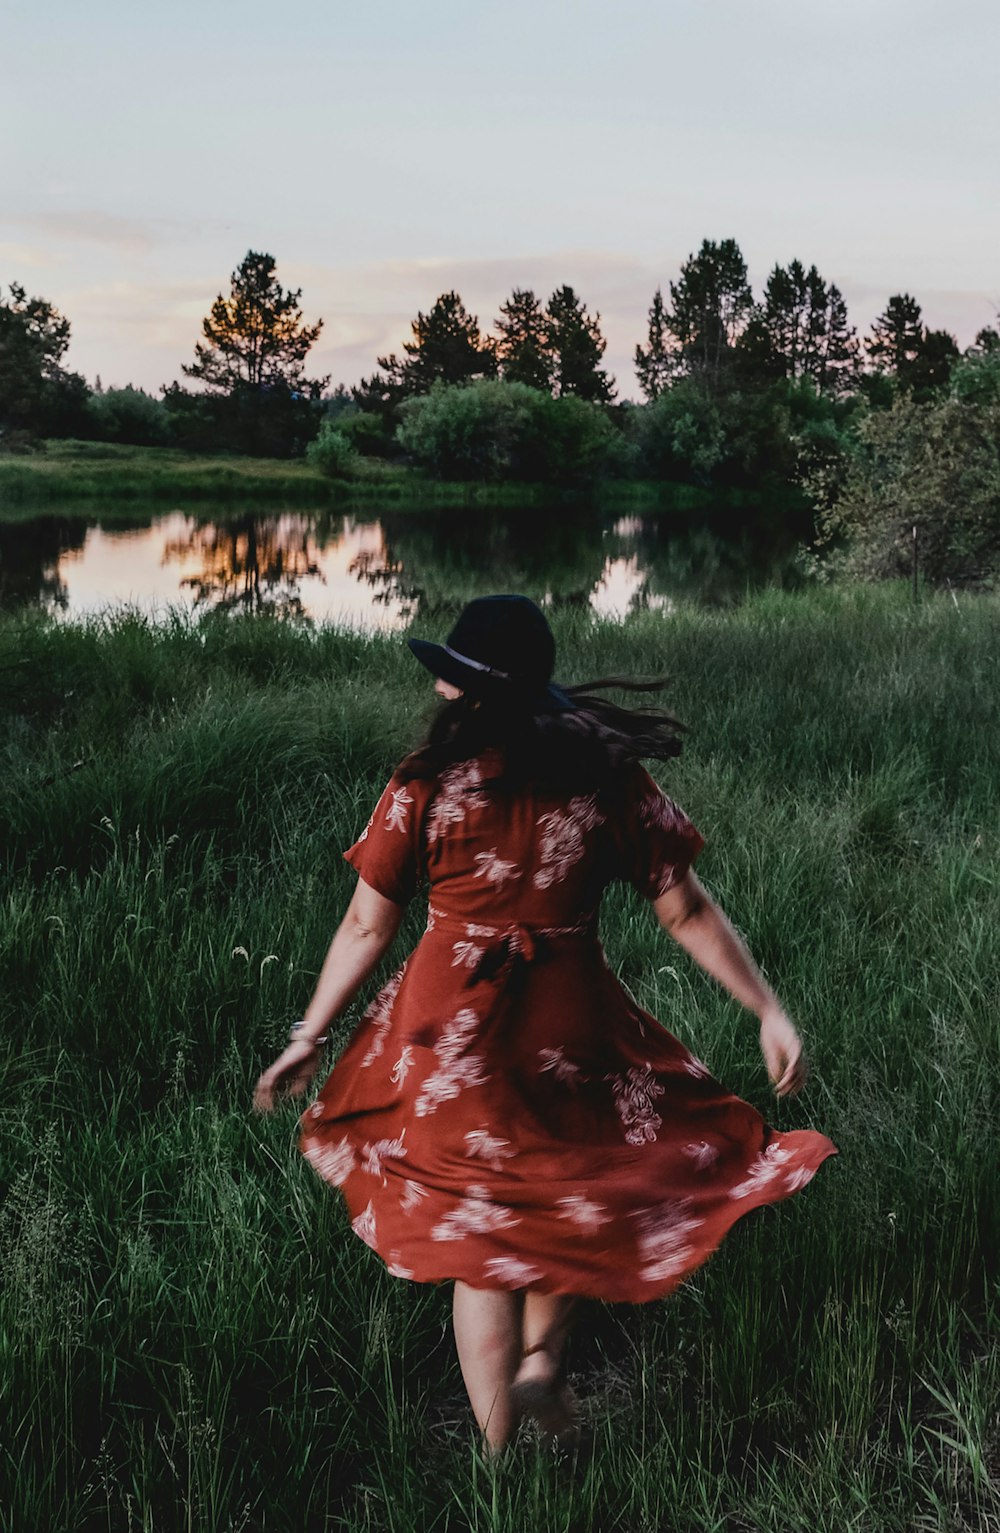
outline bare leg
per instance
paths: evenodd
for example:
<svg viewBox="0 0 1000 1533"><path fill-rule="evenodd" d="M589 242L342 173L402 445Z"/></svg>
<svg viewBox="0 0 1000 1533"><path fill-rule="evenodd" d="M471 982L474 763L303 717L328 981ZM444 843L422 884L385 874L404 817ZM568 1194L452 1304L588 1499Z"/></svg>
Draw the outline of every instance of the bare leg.
<svg viewBox="0 0 1000 1533"><path fill-rule="evenodd" d="M553 1378L560 1369L575 1302L572 1296L527 1292L524 1297L522 1329L522 1350L532 1354L523 1358L517 1373L518 1380Z"/></svg>
<svg viewBox="0 0 1000 1533"><path fill-rule="evenodd" d="M522 1296L517 1292L474 1289L460 1282L455 1282L453 1312L455 1337L462 1374L474 1414L490 1451L497 1452L506 1444L516 1423L516 1416L510 1400L510 1388L522 1351L521 1326Z"/></svg>
<svg viewBox="0 0 1000 1533"><path fill-rule="evenodd" d="M523 1353L511 1391L515 1408L533 1416L544 1434L552 1436L566 1444L575 1440L577 1433L576 1402L567 1384L559 1378L575 1300L570 1296L545 1295L529 1292L524 1297L522 1332Z"/></svg>

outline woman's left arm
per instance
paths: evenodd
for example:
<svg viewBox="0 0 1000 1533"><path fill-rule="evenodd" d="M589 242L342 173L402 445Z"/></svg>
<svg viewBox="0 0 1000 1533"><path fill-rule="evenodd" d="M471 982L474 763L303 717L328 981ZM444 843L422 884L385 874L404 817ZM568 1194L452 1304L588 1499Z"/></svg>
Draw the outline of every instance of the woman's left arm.
<svg viewBox="0 0 1000 1533"><path fill-rule="evenodd" d="M313 996L302 1017L306 1025L257 1082L253 1106L259 1111L269 1111L275 1104L275 1096L279 1088L294 1096L302 1095L319 1068L319 1053L315 1039L321 1036L348 1004L388 950L396 936L403 914L403 907L383 895L359 878L353 897L331 943Z"/></svg>
<svg viewBox="0 0 1000 1533"><path fill-rule="evenodd" d="M760 1021L760 1041L768 1073L778 1096L797 1093L805 1082L806 1067L799 1035L737 932L690 869L674 886L652 902L659 922L711 977L717 980L733 997L756 1014Z"/></svg>

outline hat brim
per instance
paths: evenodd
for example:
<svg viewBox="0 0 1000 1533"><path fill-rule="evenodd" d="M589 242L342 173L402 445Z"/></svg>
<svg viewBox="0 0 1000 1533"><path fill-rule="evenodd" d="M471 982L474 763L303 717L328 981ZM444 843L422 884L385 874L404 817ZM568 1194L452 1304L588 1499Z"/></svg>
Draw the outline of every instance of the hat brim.
<svg viewBox="0 0 1000 1533"><path fill-rule="evenodd" d="M482 674L458 660L441 645L427 640L411 638L406 641L411 651L420 663L435 676L458 688L465 690L482 679ZM539 697L540 702L551 711L571 711L574 705L569 696L558 686L549 683Z"/></svg>

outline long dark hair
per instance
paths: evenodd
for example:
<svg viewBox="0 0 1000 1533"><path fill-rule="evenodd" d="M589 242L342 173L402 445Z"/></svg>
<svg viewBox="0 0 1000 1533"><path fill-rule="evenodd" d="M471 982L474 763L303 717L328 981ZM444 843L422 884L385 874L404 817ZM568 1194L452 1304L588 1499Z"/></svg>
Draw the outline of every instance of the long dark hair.
<svg viewBox="0 0 1000 1533"><path fill-rule="evenodd" d="M514 790L528 783L544 788L574 792L600 792L612 787L625 765L644 759L668 760L681 752L680 732L687 727L657 706L625 707L595 693L611 690L650 695L664 691L666 678L638 681L620 677L606 677L562 689L572 702L571 709L559 710L517 691L504 682L487 679L437 710L424 740L399 768L403 780L435 777L450 766L475 757L494 747L503 763L490 785Z"/></svg>

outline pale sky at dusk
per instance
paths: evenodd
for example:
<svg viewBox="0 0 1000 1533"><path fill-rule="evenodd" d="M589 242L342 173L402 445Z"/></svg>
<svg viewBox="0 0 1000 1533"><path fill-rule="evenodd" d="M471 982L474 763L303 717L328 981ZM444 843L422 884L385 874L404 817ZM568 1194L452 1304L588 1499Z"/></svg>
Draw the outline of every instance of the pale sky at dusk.
<svg viewBox="0 0 1000 1533"><path fill-rule="evenodd" d="M0 285L16 280L57 304L73 324L69 363L92 380L158 389L191 360L201 318L249 247L274 254L282 283L302 287L305 316L326 321L308 370L351 384L408 335L410 319L453 286L486 327L515 284L547 296L567 281L600 316L621 396L636 394L631 359L656 284L666 285L703 237L738 239L757 292L773 264L797 257L843 288L853 322L863 333L892 292L911 291L929 324L951 329L964 346L1000 307L1000 11L995 0L746 0L508 0L502 5L446 0L301 0L297 6L182 0L158 8L120 0L5 4L0 39Z"/></svg>

